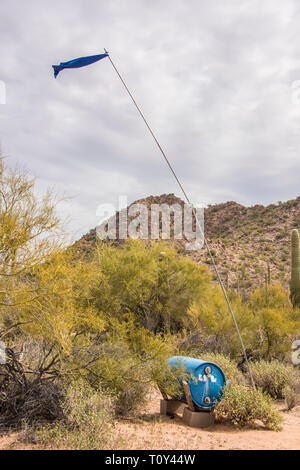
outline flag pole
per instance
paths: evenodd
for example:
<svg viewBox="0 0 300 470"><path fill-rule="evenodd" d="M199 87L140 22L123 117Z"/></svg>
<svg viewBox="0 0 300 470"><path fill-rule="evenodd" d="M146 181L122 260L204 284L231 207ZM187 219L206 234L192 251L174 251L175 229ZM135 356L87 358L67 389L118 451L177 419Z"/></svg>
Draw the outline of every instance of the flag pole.
<svg viewBox="0 0 300 470"><path fill-rule="evenodd" d="M192 207L192 211L199 229L204 241L204 243L209 255L215 272L229 310L240 342L244 357L246 363L252 386L256 389L255 383L248 359L244 345L243 340L241 336L235 316L223 282L211 251L207 240L202 230L202 228L195 209L191 203L189 198L184 188L165 153L154 133L137 103L111 58L107 50L104 48L105 53L107 53L110 62L113 68L117 74L127 92L141 117L153 138L163 156L164 159L173 175L181 190L188 204Z"/></svg>

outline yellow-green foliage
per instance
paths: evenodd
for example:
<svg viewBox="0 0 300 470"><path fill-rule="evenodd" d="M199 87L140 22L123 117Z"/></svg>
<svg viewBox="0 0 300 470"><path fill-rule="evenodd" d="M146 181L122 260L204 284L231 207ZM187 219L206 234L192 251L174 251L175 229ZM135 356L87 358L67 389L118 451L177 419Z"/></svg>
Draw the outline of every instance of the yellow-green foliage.
<svg viewBox="0 0 300 470"><path fill-rule="evenodd" d="M198 328L202 329L206 336L214 338L214 351L235 357L240 356L240 345L232 319L220 288L218 286L213 289L208 300L200 297L200 299L192 304L188 312L189 316L192 320L192 324L194 329ZM243 303L239 296L232 296L231 302L235 315L240 330L247 350L253 345L253 339L256 335L255 330L253 313L249 308L247 304Z"/></svg>
<svg viewBox="0 0 300 470"><path fill-rule="evenodd" d="M132 314L127 314L122 321L111 319L107 328L107 338L99 347L99 359L89 367L86 379L95 386L100 383L104 388L117 397L116 410L117 414L128 414L143 406L149 389L154 384L159 384L167 393L172 394L174 390L174 383L166 372L168 368L167 360L174 352L174 339L169 336L154 335L153 333L137 324Z"/></svg>
<svg viewBox="0 0 300 470"><path fill-rule="evenodd" d="M256 385L266 392L271 396L276 399L280 399L284 397L284 389L288 386L292 386L297 378L295 370L292 364L288 364L280 362L276 360L269 362L261 360L251 364L251 368Z"/></svg>
<svg viewBox="0 0 300 470"><path fill-rule="evenodd" d="M103 276L95 264L77 261L73 263L71 251L56 254L51 261L39 266L34 272L35 281L38 285L39 298L30 305L30 309L23 309L19 319L24 321L23 331L32 338L47 345L45 352L52 351L45 359L44 367L59 368L61 376L68 380L83 378L95 388L101 387L109 393L113 393L117 398L115 404L117 413L127 414L142 405L150 386L156 383L166 381L165 371L167 358L172 355L175 347L175 340L169 335L156 335L140 325L132 312L126 310L122 316L98 310L95 300L91 292L96 289ZM171 384L164 384L165 389L171 388Z"/></svg>
<svg viewBox="0 0 300 470"><path fill-rule="evenodd" d="M252 343L258 354L257 355L268 359L274 357L282 357L286 351L290 350L291 339L296 332L300 330L299 312L293 308L289 298L288 293L282 290L279 283L257 289L252 293L249 306L253 315L252 331L256 333L256 339L253 337Z"/></svg>
<svg viewBox="0 0 300 470"><path fill-rule="evenodd" d="M261 421L265 426L267 428L273 430L279 430L282 419L273 406L273 401L271 397L260 390L257 390L253 388L249 389L241 385L231 385L224 388L222 400L215 408L215 412L217 420L226 421L238 426L254 425L257 420Z"/></svg>
<svg viewBox="0 0 300 470"><path fill-rule="evenodd" d="M41 265L34 271L39 297L32 305L27 317L32 319L33 323L28 328L32 336L39 336L56 344L62 354L66 357L72 353L72 348L77 345L86 342L87 338L82 342L82 336L97 335L104 330L105 322L103 318L95 308L91 300L90 289L99 277L99 273L95 269L93 263L79 261L73 262L71 252L60 252L48 262Z"/></svg>
<svg viewBox="0 0 300 470"><path fill-rule="evenodd" d="M95 308L91 301L89 291L99 273L95 272L92 263L73 262L71 253L65 251L54 254L51 259L32 269L30 276L31 289L35 291L35 297L31 301L21 305L14 309L11 318L7 318L7 312L4 313L6 324L15 324L17 328L9 329L4 339L7 345L12 345L16 342L26 349L27 343L35 341L37 353L45 369L49 367L59 369L60 374L66 374L71 379L73 373L78 374L81 368L93 360L97 353L95 346L95 342L100 334L104 332L105 324L103 317ZM25 353L22 361L29 367L33 367L32 358L29 363Z"/></svg>
<svg viewBox="0 0 300 470"><path fill-rule="evenodd" d="M14 313L37 298L36 288L32 286L30 272L39 264L44 262L61 248L62 228L56 213L56 198L49 192L41 199L37 198L34 191L34 181L18 170L11 170L5 166L0 155L0 284L0 323L10 326L14 321Z"/></svg>
<svg viewBox="0 0 300 470"><path fill-rule="evenodd" d="M200 298L208 302L213 290L210 275L205 267L199 266L187 257L179 256L175 250L163 242L147 244L140 240L128 240L124 247L116 249L104 243L100 244L98 251L98 261L99 269L103 276L99 278L98 288L93 291L99 311L104 311L108 314L122 318L123 314L128 311L132 312L141 325L153 332L176 332L182 328L187 319L187 314L190 304Z"/></svg>
<svg viewBox="0 0 300 470"><path fill-rule="evenodd" d="M214 350L232 357L240 357L240 344L230 315L220 288L213 284L206 268L199 266L189 259L178 255L174 249L162 242L147 244L139 240L130 240L121 248L115 248L104 243L99 245L96 263L99 270L99 281L91 293L97 311L106 318L122 318L126 312L131 312L140 325L155 333L178 333L184 329L188 332L201 331L206 338L213 338ZM283 357L290 348L291 337L300 327L298 314L292 307L287 293L282 290L277 283L254 291L249 302L242 301L241 297L231 294L231 301L247 352L254 357Z"/></svg>

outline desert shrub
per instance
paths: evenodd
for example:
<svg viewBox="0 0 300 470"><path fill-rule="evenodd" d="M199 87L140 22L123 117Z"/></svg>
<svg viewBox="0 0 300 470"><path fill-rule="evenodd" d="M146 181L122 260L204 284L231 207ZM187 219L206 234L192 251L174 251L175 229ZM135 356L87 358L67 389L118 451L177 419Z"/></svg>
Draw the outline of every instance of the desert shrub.
<svg viewBox="0 0 300 470"><path fill-rule="evenodd" d="M257 390L253 388L249 389L241 385L232 384L234 385L224 387L222 401L215 407L215 412L217 420L230 422L235 425L239 426L254 425L256 420L261 421L267 429L275 430L279 430L282 419L273 406L273 401L271 397L259 389Z"/></svg>
<svg viewBox="0 0 300 470"><path fill-rule="evenodd" d="M283 390L283 395L285 400L286 406L288 411L292 410L296 406L300 405L300 395L297 390L297 386L299 386L299 382L298 384L295 380L292 384L288 385L285 386Z"/></svg>
<svg viewBox="0 0 300 470"><path fill-rule="evenodd" d="M87 378L88 382L94 385L102 384L107 393L112 393L116 396L115 411L117 415L123 416L134 413L142 407L146 399L147 394L151 386L151 381L149 375L149 365L146 357L144 361L136 359L131 353L127 345L122 342L113 342L115 343L106 342L101 349L101 358L90 369L90 373Z"/></svg>
<svg viewBox="0 0 300 470"><path fill-rule="evenodd" d="M71 385L67 388L63 405L65 420L61 421L56 421L54 424L45 426L38 429L35 434L36 441L48 447L63 449L76 449L89 450L104 449L109 447L112 440L111 426L114 412L114 398L104 393L101 389L95 390L84 382Z"/></svg>
<svg viewBox="0 0 300 470"><path fill-rule="evenodd" d="M285 400L286 406L288 411L292 410L294 407L300 404L300 398L298 394L294 391L293 387L289 386L286 386L283 391L283 395Z"/></svg>
<svg viewBox="0 0 300 470"><path fill-rule="evenodd" d="M117 415L127 415L136 411L144 405L148 393L154 384L158 384L168 392L174 386L168 380L168 376L165 372L167 367L167 358L174 355L174 338L170 336L155 335L138 324L131 313L123 316L123 322L113 318L108 323L106 338L98 348L98 360L89 366L84 378L94 387L100 386L105 390L117 397L115 406Z"/></svg>
<svg viewBox="0 0 300 470"><path fill-rule="evenodd" d="M61 401L63 396L60 383L51 376L45 377L40 371L36 370L34 374L29 374L17 357L13 349L6 348L6 363L0 365L0 428L15 427L19 427L24 421L30 425L43 421L52 421L58 419L62 419L64 415L61 405Z"/></svg>
<svg viewBox="0 0 300 470"><path fill-rule="evenodd" d="M275 399L282 399L284 396L283 392L285 387L293 384L295 380L295 373L294 369L292 365L283 363L276 360L269 362L264 361L260 360L251 364L252 371L255 383L259 387L265 392Z"/></svg>

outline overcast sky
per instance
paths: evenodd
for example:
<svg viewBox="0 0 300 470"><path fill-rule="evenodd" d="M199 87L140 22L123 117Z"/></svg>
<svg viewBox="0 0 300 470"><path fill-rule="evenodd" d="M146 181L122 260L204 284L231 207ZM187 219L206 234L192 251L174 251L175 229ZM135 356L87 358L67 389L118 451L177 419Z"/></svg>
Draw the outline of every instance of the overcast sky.
<svg viewBox="0 0 300 470"><path fill-rule="evenodd" d="M102 53L106 47L154 130L193 201L205 204L234 200L245 205L283 201L300 195L300 1L293 0L87 0L0 0L0 80L6 84L6 104L0 104L0 140L3 153L11 165L17 162L38 177L38 192L50 186L72 198L59 209L70 218L69 227L75 239L98 224L96 209L99 204L116 203L119 195L127 195L128 203L145 196L173 192L181 197L181 193L107 58L85 68L63 71L54 80L51 65L78 57Z"/></svg>

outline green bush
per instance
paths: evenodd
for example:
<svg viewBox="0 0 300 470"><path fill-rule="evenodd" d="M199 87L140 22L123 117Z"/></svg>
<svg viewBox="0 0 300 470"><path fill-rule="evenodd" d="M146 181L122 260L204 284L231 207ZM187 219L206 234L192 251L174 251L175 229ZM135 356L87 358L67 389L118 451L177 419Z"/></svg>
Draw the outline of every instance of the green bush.
<svg viewBox="0 0 300 470"><path fill-rule="evenodd" d="M95 388L99 387L116 397L115 410L117 415L127 415L135 412L142 408L147 398L148 393L155 384L159 383L168 393L170 388L174 388L171 383L167 383L165 371L167 367L167 358L173 355L174 347L174 339L170 336L155 335L146 329L141 327L134 319L132 314L124 315L122 322L112 319L109 326L109 331L106 336L106 340L97 348L99 356L98 360L91 364L85 376L86 380Z"/></svg>
<svg viewBox="0 0 300 470"><path fill-rule="evenodd" d="M100 390L94 390L84 382L68 387L65 400L63 406L66 418L65 421L57 421L53 424L42 427L35 434L35 438L38 442L47 447L62 449L92 450L109 448L112 441L111 423L114 412L114 399L110 396L105 394Z"/></svg>
<svg viewBox="0 0 300 470"><path fill-rule="evenodd" d="M280 399L284 398L284 388L287 386L292 385L295 380L295 372L293 366L289 364L285 364L276 360L269 362L264 361L260 360L251 364L251 367L255 383L259 387L265 392L275 399Z"/></svg>
<svg viewBox="0 0 300 470"><path fill-rule="evenodd" d="M152 383L150 377L149 364L146 357L144 361L136 359L131 353L129 349L124 344L120 343L108 344L102 348L103 354L102 358L94 365L92 369L93 375L88 377L88 380L92 382L95 380L98 384L103 385L104 389L107 393L111 393L116 396L115 411L117 415L123 416L133 414L141 408L145 402L147 394Z"/></svg>
<svg viewBox="0 0 300 470"><path fill-rule="evenodd" d="M216 419L220 421L228 421L235 425L239 426L254 425L257 420L261 421L267 429L274 430L280 430L280 424L282 419L278 412L273 408L273 401L271 397L263 392L259 389L249 389L244 386L232 384L234 385L224 387L223 397L220 403L216 406L215 411Z"/></svg>

